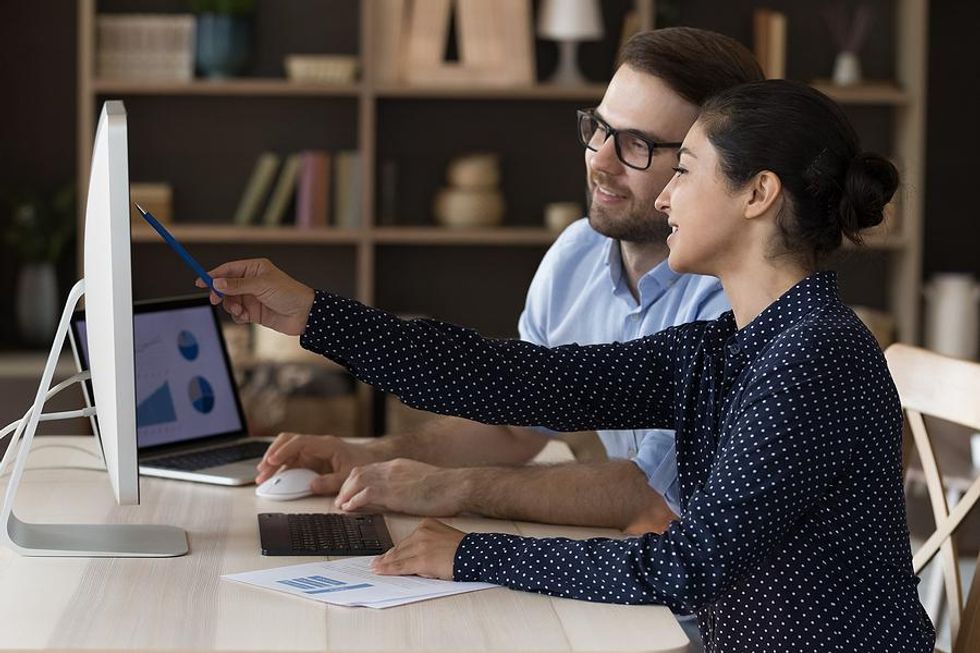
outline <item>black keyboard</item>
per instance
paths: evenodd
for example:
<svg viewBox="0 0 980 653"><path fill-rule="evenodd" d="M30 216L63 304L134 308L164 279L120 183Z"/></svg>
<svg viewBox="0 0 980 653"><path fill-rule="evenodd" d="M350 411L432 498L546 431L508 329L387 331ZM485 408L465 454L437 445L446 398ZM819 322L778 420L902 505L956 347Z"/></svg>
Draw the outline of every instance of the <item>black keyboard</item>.
<svg viewBox="0 0 980 653"><path fill-rule="evenodd" d="M196 471L245 460L262 458L270 443L266 442L247 442L213 449L173 455L141 461L144 465L160 468L187 471Z"/></svg>
<svg viewBox="0 0 980 653"><path fill-rule="evenodd" d="M376 514L304 514L260 513L258 517L261 546L261 554L269 556L300 556L304 555L327 556L349 556L378 555L390 549L392 544L383 516Z"/></svg>

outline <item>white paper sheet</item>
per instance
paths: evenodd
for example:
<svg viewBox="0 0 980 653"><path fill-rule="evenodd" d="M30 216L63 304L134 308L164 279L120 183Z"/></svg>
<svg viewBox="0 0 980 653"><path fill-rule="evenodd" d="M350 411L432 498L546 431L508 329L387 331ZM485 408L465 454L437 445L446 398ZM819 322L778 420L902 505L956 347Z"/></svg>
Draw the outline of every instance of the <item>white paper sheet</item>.
<svg viewBox="0 0 980 653"><path fill-rule="evenodd" d="M371 557L356 557L332 561L323 561L236 574L226 574L221 578L335 605L386 608L435 598L497 587L488 583L458 582L426 579L413 576L380 576L370 572Z"/></svg>

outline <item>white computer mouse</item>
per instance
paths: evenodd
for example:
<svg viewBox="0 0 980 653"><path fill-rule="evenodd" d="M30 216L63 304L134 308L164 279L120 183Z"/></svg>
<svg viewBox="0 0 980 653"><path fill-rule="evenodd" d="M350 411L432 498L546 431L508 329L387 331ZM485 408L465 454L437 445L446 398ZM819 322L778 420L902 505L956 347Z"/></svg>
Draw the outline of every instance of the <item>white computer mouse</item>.
<svg viewBox="0 0 980 653"><path fill-rule="evenodd" d="M264 499L278 501L285 501L303 498L313 494L310 484L318 475L315 471L303 468L291 468L280 472L265 481L255 489L256 496Z"/></svg>

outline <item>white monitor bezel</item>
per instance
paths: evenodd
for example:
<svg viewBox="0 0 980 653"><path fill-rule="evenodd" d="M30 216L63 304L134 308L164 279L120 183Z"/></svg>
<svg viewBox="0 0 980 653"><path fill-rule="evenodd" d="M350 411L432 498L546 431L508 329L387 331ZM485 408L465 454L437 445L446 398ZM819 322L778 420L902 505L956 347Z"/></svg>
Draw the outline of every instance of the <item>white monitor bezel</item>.
<svg viewBox="0 0 980 653"><path fill-rule="evenodd" d="M123 505L139 504L138 457L136 427L135 354L134 349L127 127L125 107L121 101L105 101L99 120L94 142L84 224L84 249L85 307L93 399L98 412L98 435L117 503Z"/></svg>

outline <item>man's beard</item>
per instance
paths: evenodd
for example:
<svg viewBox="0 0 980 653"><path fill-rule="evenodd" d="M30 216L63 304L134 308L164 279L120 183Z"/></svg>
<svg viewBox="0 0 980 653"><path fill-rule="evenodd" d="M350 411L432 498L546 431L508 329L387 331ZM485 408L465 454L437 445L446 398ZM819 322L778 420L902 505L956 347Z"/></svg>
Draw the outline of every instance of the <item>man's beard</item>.
<svg viewBox="0 0 980 653"><path fill-rule="evenodd" d="M654 243L663 244L672 231L667 223L667 216L656 210L652 202L647 205L635 207L629 212L621 214L617 211L611 211L593 202L589 208L588 217L590 226L597 232L607 237L627 242L638 243Z"/></svg>

